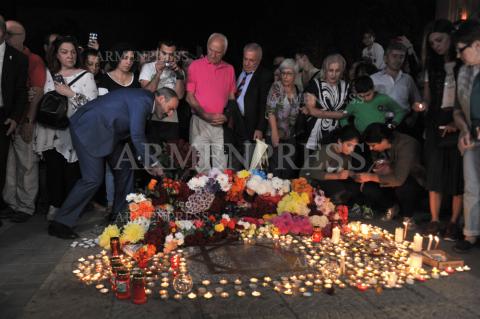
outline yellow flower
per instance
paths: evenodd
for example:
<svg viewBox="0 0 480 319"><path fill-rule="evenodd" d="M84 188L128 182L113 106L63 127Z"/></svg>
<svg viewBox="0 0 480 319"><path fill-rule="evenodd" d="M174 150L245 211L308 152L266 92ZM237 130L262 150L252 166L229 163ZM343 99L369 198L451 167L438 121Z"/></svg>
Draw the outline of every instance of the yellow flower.
<svg viewBox="0 0 480 319"><path fill-rule="evenodd" d="M144 228L140 225L135 223L129 222L128 224L124 226L122 235L121 235L120 239L121 243L125 243L127 242L131 243L135 243L143 239L144 237L145 232Z"/></svg>
<svg viewBox="0 0 480 319"><path fill-rule="evenodd" d="M285 212L289 212L304 215L308 214L308 208L309 198L307 193L302 193L292 192L285 196L284 196L277 206L277 214L281 214Z"/></svg>
<svg viewBox="0 0 480 319"><path fill-rule="evenodd" d="M224 225L221 223L217 224L216 224L214 228L216 232L223 232L224 230Z"/></svg>
<svg viewBox="0 0 480 319"><path fill-rule="evenodd" d="M244 179L250 176L250 172L246 170L241 170L243 171L239 171L237 174L238 177L242 179Z"/></svg>
<svg viewBox="0 0 480 319"><path fill-rule="evenodd" d="M118 237L120 236L120 232L117 226L115 225L109 225L104 229L103 233L99 236L98 241L99 239L99 246L100 246L105 249L109 250L110 248L110 239L113 237Z"/></svg>
<svg viewBox="0 0 480 319"><path fill-rule="evenodd" d="M273 235L280 235L280 232L278 228L277 227L273 227L272 232Z"/></svg>

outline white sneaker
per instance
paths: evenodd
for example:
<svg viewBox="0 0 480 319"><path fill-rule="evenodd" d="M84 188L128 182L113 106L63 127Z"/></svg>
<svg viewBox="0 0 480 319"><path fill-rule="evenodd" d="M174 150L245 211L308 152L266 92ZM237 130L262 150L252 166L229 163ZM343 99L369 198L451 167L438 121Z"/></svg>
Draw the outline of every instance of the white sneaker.
<svg viewBox="0 0 480 319"><path fill-rule="evenodd" d="M49 208L48 212L46 216L47 221L53 221L55 217L57 210L57 208L51 205Z"/></svg>
<svg viewBox="0 0 480 319"><path fill-rule="evenodd" d="M396 217L399 213L399 207L398 205L394 205L394 206L388 209L385 214L381 219L383 221L390 221Z"/></svg>

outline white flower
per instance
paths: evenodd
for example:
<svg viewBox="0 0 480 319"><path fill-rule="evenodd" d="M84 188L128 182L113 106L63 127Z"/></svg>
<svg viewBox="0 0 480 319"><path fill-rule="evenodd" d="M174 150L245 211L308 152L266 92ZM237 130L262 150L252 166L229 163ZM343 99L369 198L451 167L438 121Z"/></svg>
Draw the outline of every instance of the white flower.
<svg viewBox="0 0 480 319"><path fill-rule="evenodd" d="M252 190L258 193L257 191L259 186L262 182L262 178L261 177L257 175L253 175L248 181L247 183L247 187Z"/></svg>
<svg viewBox="0 0 480 319"><path fill-rule="evenodd" d="M131 193L127 195L126 199L128 202L132 202L139 203L146 200L146 198L144 194L135 193Z"/></svg>
<svg viewBox="0 0 480 319"><path fill-rule="evenodd" d="M274 189L277 190L281 190L283 186L283 180L277 177L275 177L273 178L271 183Z"/></svg>
<svg viewBox="0 0 480 319"><path fill-rule="evenodd" d="M132 202L134 199L136 195L135 193L131 193L127 195L126 198L127 202Z"/></svg>
<svg viewBox="0 0 480 319"><path fill-rule="evenodd" d="M165 241L167 243L171 242L174 238L172 234L170 234L166 236Z"/></svg>
<svg viewBox="0 0 480 319"><path fill-rule="evenodd" d="M222 219L224 219L228 221L230 221L230 216L227 214L223 214L222 217Z"/></svg>
<svg viewBox="0 0 480 319"><path fill-rule="evenodd" d="M197 177L193 177L187 184L191 190L192 190L196 191L201 189L205 186L208 181L208 177L204 175Z"/></svg>
<svg viewBox="0 0 480 319"><path fill-rule="evenodd" d="M310 222L313 226L323 228L327 225L329 221L327 217L326 216L322 216L314 215L309 218L310 220Z"/></svg>
<svg viewBox="0 0 480 319"><path fill-rule="evenodd" d="M176 234L175 232L175 238L177 242L177 245L181 246L182 244L183 246L184 240L184 236L181 232L177 232Z"/></svg>
<svg viewBox="0 0 480 319"><path fill-rule="evenodd" d="M175 222L178 227L182 230L188 231L192 229L193 229L193 222L188 220L180 220Z"/></svg>
<svg viewBox="0 0 480 319"><path fill-rule="evenodd" d="M217 168L214 168L210 170L208 177L212 178L216 178L219 175L223 174L222 171Z"/></svg>
<svg viewBox="0 0 480 319"><path fill-rule="evenodd" d="M222 191L226 192L230 190L231 186L230 182L229 184L229 179L228 175L221 173L216 176L216 180L220 186L222 190Z"/></svg>
<svg viewBox="0 0 480 319"><path fill-rule="evenodd" d="M262 195L266 194L268 191L268 187L266 183L262 182L258 184L256 191L257 194Z"/></svg>
<svg viewBox="0 0 480 319"><path fill-rule="evenodd" d="M290 180L284 180L283 182L282 189L283 190L281 190L283 194L286 194L290 192L290 187L291 185Z"/></svg>
<svg viewBox="0 0 480 319"><path fill-rule="evenodd" d="M267 175L267 179L272 179L273 178L273 174L272 173L268 173Z"/></svg>

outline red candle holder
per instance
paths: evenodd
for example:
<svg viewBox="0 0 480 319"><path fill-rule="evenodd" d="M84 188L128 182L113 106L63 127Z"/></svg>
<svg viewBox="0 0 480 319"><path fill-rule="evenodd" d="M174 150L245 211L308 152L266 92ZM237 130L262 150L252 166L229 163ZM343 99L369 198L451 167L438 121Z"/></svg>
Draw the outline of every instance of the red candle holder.
<svg viewBox="0 0 480 319"><path fill-rule="evenodd" d="M112 256L119 256L121 251L121 247L119 238L117 237L112 237L110 240L110 244Z"/></svg>
<svg viewBox="0 0 480 319"><path fill-rule="evenodd" d="M130 299L131 295L130 290L130 275L127 269L119 269L115 278L115 284L116 288L115 293L116 297L121 300Z"/></svg>
<svg viewBox="0 0 480 319"><path fill-rule="evenodd" d="M323 237L320 227L315 227L312 236L312 242L317 243L322 242L320 241L324 238Z"/></svg>
<svg viewBox="0 0 480 319"><path fill-rule="evenodd" d="M132 282L132 294L133 300L132 300L134 304L143 304L147 302L147 296L145 292L145 279L143 274L141 273L137 273L133 275Z"/></svg>

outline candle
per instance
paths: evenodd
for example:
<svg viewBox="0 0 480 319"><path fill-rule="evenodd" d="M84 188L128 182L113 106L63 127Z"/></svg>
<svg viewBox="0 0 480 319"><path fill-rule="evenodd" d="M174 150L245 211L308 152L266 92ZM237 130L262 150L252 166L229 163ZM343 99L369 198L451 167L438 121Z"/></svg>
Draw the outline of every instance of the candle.
<svg viewBox="0 0 480 319"><path fill-rule="evenodd" d="M404 228L404 233L403 238L406 238L407 236L408 225L408 221L404 221L406 222L403 222Z"/></svg>
<svg viewBox="0 0 480 319"><path fill-rule="evenodd" d="M252 290L252 296L257 297L261 296L261 293L258 291L254 290L253 292Z"/></svg>
<svg viewBox="0 0 480 319"><path fill-rule="evenodd" d="M397 227L395 230L395 242L397 243L401 243L403 242L404 234L403 229L401 227Z"/></svg>
<svg viewBox="0 0 480 319"><path fill-rule="evenodd" d="M431 234L428 236L429 238L428 244L427 251L430 251L431 249L432 242L433 238L433 235Z"/></svg>
<svg viewBox="0 0 480 319"><path fill-rule="evenodd" d="M396 273L394 272L390 272L388 275L388 279L387 283L390 288L391 288L395 287L398 277Z"/></svg>
<svg viewBox="0 0 480 319"><path fill-rule="evenodd" d="M340 228L336 227L334 229L333 227L332 234L332 243L334 244L338 244L340 239Z"/></svg>
<svg viewBox="0 0 480 319"><path fill-rule="evenodd" d="M360 229L361 229L361 233L363 236L367 236L369 232L369 228L368 225L364 224L361 224Z"/></svg>
<svg viewBox="0 0 480 319"><path fill-rule="evenodd" d="M437 250L439 243L439 237L437 236L434 237L435 241L435 248L433 249Z"/></svg>
<svg viewBox="0 0 480 319"><path fill-rule="evenodd" d="M237 291L237 296L240 297L244 297L245 296L245 292L240 290L241 291Z"/></svg>
<svg viewBox="0 0 480 319"><path fill-rule="evenodd" d="M414 237L414 243L413 250L417 252L418 252L422 251L423 243L423 237L419 234L417 233Z"/></svg>
<svg viewBox="0 0 480 319"><path fill-rule="evenodd" d="M341 274L344 274L345 272L345 252L346 251L342 250L340 256L341 257L340 260L340 268Z"/></svg>
<svg viewBox="0 0 480 319"><path fill-rule="evenodd" d="M205 293L203 296L205 299L211 299L213 296L214 295L210 292Z"/></svg>
<svg viewBox="0 0 480 319"><path fill-rule="evenodd" d="M196 294L192 292L188 294L188 298L191 299L195 299L196 298Z"/></svg>

